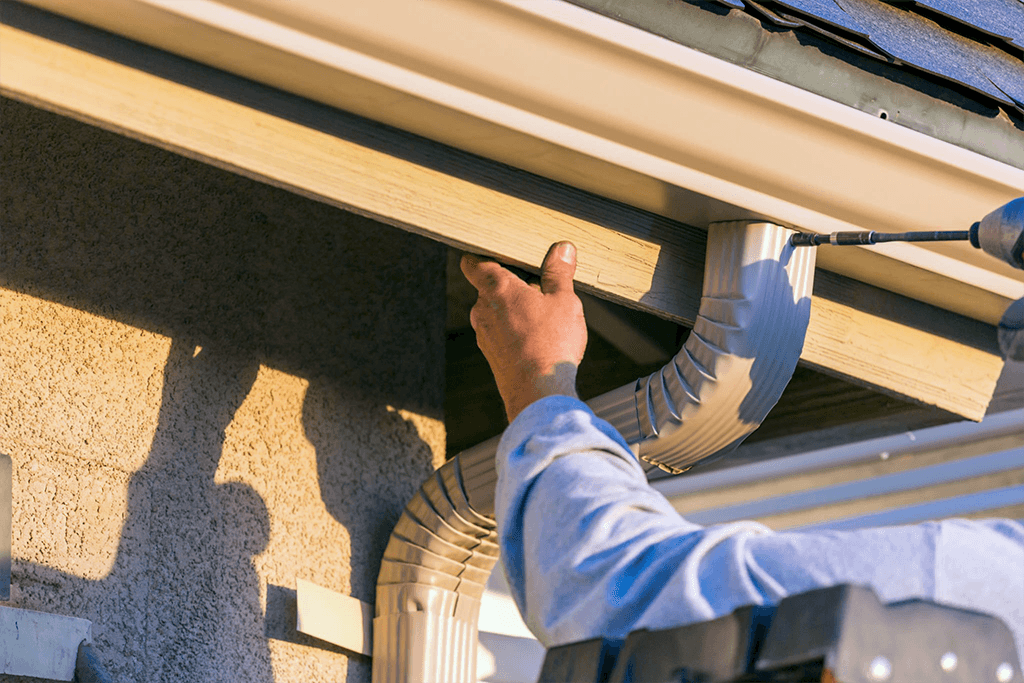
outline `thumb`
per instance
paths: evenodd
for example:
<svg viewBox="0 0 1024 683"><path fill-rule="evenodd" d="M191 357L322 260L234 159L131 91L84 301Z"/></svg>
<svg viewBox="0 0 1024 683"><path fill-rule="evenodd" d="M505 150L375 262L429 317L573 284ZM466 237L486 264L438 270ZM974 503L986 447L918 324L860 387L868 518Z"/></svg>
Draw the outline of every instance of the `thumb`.
<svg viewBox="0 0 1024 683"><path fill-rule="evenodd" d="M545 294L555 294L564 291L573 292L573 279L576 268L576 247L570 242L564 241L553 244L546 255L541 268L541 291Z"/></svg>

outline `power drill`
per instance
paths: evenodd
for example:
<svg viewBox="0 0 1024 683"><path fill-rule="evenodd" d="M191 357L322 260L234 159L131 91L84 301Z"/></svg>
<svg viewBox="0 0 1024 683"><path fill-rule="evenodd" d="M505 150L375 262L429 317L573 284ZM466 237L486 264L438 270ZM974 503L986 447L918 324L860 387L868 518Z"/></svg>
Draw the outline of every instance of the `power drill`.
<svg viewBox="0 0 1024 683"><path fill-rule="evenodd" d="M1018 269L1024 269L1024 196L1014 200L993 211L966 230L893 233L881 233L873 231L857 232L837 232L829 234L799 233L792 236L790 243L795 247L829 244L837 246L852 245L866 245L893 242L969 241L972 245ZM998 338L1004 356L1009 360L1024 361L1024 298L1009 305L998 326Z"/></svg>

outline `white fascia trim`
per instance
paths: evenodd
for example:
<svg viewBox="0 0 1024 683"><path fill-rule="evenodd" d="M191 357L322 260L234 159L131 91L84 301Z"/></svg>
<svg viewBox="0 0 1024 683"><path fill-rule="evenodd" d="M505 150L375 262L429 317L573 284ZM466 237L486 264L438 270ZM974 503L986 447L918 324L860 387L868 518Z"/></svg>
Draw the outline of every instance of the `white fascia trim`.
<svg viewBox="0 0 1024 683"><path fill-rule="evenodd" d="M204 63L691 224L756 217L814 232L869 229L891 231L963 228L1024 191L1024 171L875 117L559 0L392 0L336 2L325 0L279 3L268 0L101 0L90 3L30 0L34 4ZM992 324L1009 302L1024 295L1024 277L965 245L895 245L822 249L817 262L825 268Z"/></svg>

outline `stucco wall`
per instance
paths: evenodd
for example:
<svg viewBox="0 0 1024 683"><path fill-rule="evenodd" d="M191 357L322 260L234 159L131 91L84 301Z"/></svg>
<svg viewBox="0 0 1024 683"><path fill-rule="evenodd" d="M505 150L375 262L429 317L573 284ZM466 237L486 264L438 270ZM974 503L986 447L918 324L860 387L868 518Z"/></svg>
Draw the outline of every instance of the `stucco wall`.
<svg viewBox="0 0 1024 683"><path fill-rule="evenodd" d="M99 655L118 681L368 681L369 660L294 633L294 589L297 576L370 602L383 544L403 505L444 453L443 404L444 249L424 239L49 113L5 100L0 105L0 448L14 458L13 606L90 618Z"/></svg>

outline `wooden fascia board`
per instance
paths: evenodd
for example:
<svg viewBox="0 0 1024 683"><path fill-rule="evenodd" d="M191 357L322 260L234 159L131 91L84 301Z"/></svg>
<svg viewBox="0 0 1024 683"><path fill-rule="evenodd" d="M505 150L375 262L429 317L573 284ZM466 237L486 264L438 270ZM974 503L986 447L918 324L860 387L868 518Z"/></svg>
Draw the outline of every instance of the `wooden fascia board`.
<svg viewBox="0 0 1024 683"><path fill-rule="evenodd" d="M815 232L868 229L885 231L961 229L1022 192L1023 171L558 0L378 0L372 2L321 0L281 3L268 0L98 0L88 3L30 0L28 2L233 73L699 227L710 221L757 217ZM821 267L989 323L996 323L1009 302L1024 295L1022 274L967 246L894 244L820 251Z"/></svg>
<svg viewBox="0 0 1024 683"><path fill-rule="evenodd" d="M696 315L703 269L705 232L409 135L179 60L188 78L155 76L158 52L136 45L119 45L120 62L7 25L0 25L0 94L91 123L348 210L352 210L466 250L492 255L516 264L537 268L550 242L563 239L575 241L581 252L577 280L585 291L678 321L691 322ZM871 387L975 419L983 417L1003 362L992 352L992 327L819 270L802 362ZM209 80L201 89L195 85L205 77L229 83L236 94L254 88L259 109L222 96L224 88ZM128 65L131 48L142 51L148 72Z"/></svg>

